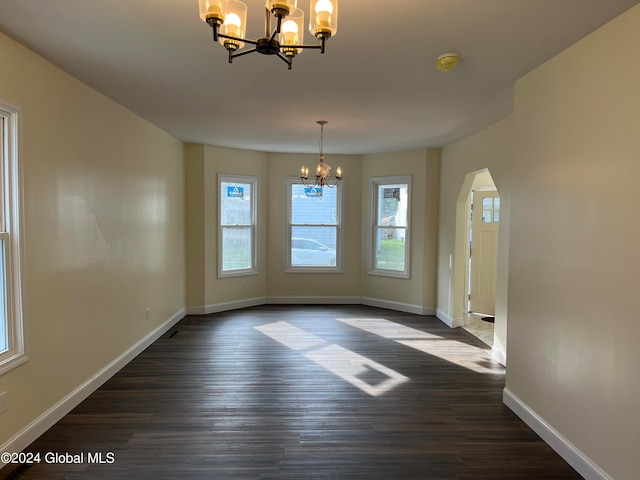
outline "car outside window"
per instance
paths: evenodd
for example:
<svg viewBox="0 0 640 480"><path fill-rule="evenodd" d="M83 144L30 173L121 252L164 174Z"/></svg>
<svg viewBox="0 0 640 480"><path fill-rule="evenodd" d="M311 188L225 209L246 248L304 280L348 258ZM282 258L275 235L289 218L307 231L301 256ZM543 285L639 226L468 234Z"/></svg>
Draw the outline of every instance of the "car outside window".
<svg viewBox="0 0 640 480"><path fill-rule="evenodd" d="M299 183L299 179L288 179L286 183L287 191L287 241L285 247L286 271L293 272L316 271L332 272L341 271L341 199L343 186L336 188L307 187Z"/></svg>

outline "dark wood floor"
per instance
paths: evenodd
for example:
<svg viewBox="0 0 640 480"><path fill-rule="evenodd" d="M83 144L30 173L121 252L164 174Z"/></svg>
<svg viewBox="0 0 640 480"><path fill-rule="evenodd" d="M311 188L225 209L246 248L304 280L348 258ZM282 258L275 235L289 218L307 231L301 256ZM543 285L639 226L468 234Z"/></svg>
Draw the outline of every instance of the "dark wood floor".
<svg viewBox="0 0 640 480"><path fill-rule="evenodd" d="M0 473L22 479L168 479L387 480L578 479L582 478L501 403L505 369L491 360L487 346L459 329L453 331L433 317L417 316L373 308L354 306L266 306L217 314L186 317L28 448L30 452L84 454L84 463L77 465L38 464L12 472L6 467ZM104 464L87 464L87 454L102 453Z"/></svg>

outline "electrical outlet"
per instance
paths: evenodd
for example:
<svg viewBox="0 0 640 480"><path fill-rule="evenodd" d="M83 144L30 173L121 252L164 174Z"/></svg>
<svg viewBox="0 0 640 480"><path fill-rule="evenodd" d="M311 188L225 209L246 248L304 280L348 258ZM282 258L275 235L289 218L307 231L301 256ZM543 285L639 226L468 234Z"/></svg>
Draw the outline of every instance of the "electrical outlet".
<svg viewBox="0 0 640 480"><path fill-rule="evenodd" d="M7 409L7 391L0 393L0 414L4 414Z"/></svg>
<svg viewBox="0 0 640 480"><path fill-rule="evenodd" d="M147 307L145 311L145 320L148 321L150 316L150 308Z"/></svg>
<svg viewBox="0 0 640 480"><path fill-rule="evenodd" d="M382 284L383 284L382 280L377 280L377 285L376 283L377 289L382 289Z"/></svg>
<svg viewBox="0 0 640 480"><path fill-rule="evenodd" d="M243 280L242 285L243 289L247 289L248 287L248 280Z"/></svg>

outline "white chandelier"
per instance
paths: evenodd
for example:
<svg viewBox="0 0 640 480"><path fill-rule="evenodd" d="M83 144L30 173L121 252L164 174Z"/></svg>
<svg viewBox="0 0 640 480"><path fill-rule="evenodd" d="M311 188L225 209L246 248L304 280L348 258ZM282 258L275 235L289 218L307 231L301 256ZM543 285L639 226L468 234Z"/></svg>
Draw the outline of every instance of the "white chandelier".
<svg viewBox="0 0 640 480"><path fill-rule="evenodd" d="M320 45L304 45L304 12L297 8L297 0L266 0L265 37L255 40L245 39L247 19L247 7L243 2L236 0L199 0L201 19L212 27L214 43L218 41L228 50L230 63L237 57L255 52L267 55L276 55L287 63L291 70L293 58L304 49L319 49L323 54L325 50L325 41L337 33L338 0L310 0L310 13L309 30L320 41ZM278 22L272 32L271 26L272 14ZM239 51L246 43L253 44L253 48Z"/></svg>
<svg viewBox="0 0 640 480"><path fill-rule="evenodd" d="M322 187L326 186L332 188L334 188L338 186L342 177L342 170L340 166L336 168L335 181L330 184L330 176L331 166L324 162L323 145L323 127L329 122L325 121L317 121L321 128L321 132L319 146L319 162L316 168L315 179L315 183L309 183L309 169L303 165L301 169L300 177L303 184L307 187Z"/></svg>

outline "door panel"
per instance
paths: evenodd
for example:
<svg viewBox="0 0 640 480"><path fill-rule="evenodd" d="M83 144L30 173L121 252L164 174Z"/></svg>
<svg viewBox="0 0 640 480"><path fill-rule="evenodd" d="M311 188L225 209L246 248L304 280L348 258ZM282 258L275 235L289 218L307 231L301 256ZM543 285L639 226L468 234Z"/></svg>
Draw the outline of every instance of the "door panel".
<svg viewBox="0 0 640 480"><path fill-rule="evenodd" d="M500 201L497 191L474 191L473 197L470 268L469 311L489 315L495 315L495 295L497 263L498 230L500 214Z"/></svg>

